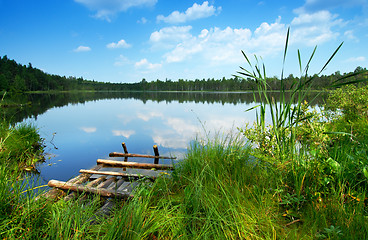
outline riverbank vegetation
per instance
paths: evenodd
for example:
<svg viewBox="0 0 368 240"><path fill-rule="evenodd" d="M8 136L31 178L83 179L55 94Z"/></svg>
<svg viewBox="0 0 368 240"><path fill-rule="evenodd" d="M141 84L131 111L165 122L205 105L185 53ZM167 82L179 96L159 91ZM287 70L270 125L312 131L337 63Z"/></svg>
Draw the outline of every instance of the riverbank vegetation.
<svg viewBox="0 0 368 240"><path fill-rule="evenodd" d="M33 239L41 236L48 239L246 239L365 239L368 235L367 213L368 157L367 149L368 141L368 132L366 128L367 115L368 89L346 86L332 92L324 108L319 110L309 108L307 103L301 101L299 124L288 125L285 129L280 129L280 136L288 145L277 141L272 125L265 124L264 132L254 131L263 125L242 128L240 132L212 138L199 138L192 142L183 161L177 164L170 176L158 178L155 183L142 185L137 191L133 200L126 203L118 202L110 217L104 217L94 214L100 206L98 197L91 196L87 199L80 198L66 202L62 199L55 203L42 199L35 201L37 193L33 191L27 191L23 185L27 178L11 177L15 173L8 173L2 168L1 180L2 202L0 236L5 239ZM361 92L360 98L355 94Z"/></svg>
<svg viewBox="0 0 368 240"><path fill-rule="evenodd" d="M174 81L170 79L151 81L147 81L143 78L140 82L132 83L120 83L100 82L92 80L87 80L82 77L62 76L46 73L34 67L29 62L28 66L19 64L15 60L11 60L6 55L0 58L0 92L42 92L65 91L251 91L257 89L257 82L253 79L249 77L245 78L234 77L227 79L224 77L221 79L194 79L196 80L180 79ZM330 75L317 75L312 76L315 80L310 88L320 90L329 89L331 85L335 80L347 77L344 81L349 82L357 80L357 76L351 75L366 69L359 66L353 72L347 73L341 73L338 71ZM282 81L276 76L265 78L271 90L279 90L283 87L290 88L293 82L301 80L291 74L286 77L282 77ZM366 74L359 77L359 79L368 78ZM302 79L302 81L308 81L308 79Z"/></svg>
<svg viewBox="0 0 368 240"><path fill-rule="evenodd" d="M54 203L42 198L35 201L38 192L25 188L28 177L9 170L6 163L11 155L4 152L0 168L0 237L4 239L33 239L42 237L48 239L366 239L368 235L368 198L367 194L368 180L368 87L363 84L359 86L347 84L347 80L356 83L365 81L366 74L352 73L332 82L338 88L330 92L325 104L319 109L313 108L306 100L306 95L313 87L318 75L308 76L309 65L313 58L314 52L303 69L299 58L301 77L296 79L289 85L282 77L278 99L268 93L274 89L269 84L264 65L257 62L254 66L244 53L249 68L240 68L239 78L253 79L256 84L255 95L260 101L259 105L249 110L256 111L257 120L254 124L240 127L239 131L211 138L199 137L191 143L184 159L176 164L174 171L157 179L154 183L143 184L136 190L134 198L128 202L119 202L109 217L94 214L100 205L98 196L81 197L70 201L60 200ZM11 131L3 135L1 145L9 138ZM341 44L322 68L321 73L339 49ZM287 51L287 39L285 50L285 58Z"/></svg>
<svg viewBox="0 0 368 240"><path fill-rule="evenodd" d="M2 166L13 171L23 170L30 171L35 169L35 164L43 160L43 141L38 133L36 127L28 123L24 123L13 126L9 124L4 121L0 121L0 160Z"/></svg>

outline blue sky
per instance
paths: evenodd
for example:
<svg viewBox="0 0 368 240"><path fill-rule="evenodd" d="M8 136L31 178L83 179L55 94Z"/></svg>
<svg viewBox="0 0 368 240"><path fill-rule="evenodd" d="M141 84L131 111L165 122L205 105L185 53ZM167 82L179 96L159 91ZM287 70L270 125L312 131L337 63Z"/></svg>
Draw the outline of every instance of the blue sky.
<svg viewBox="0 0 368 240"><path fill-rule="evenodd" d="M315 45L319 45L309 73L317 73L341 42L345 43L324 74L353 71L357 66L368 67L368 0L278 0L253 1L249 0L203 1L184 0L180 1L162 0L0 0L0 55L13 59L22 64L30 64L48 73L69 76L81 77L92 80L110 82L138 82L144 78L150 81L158 79L193 79L230 77L238 71L240 66L246 66L241 50L251 56L255 54L262 57L269 76L280 76L283 52L287 28L291 28L290 43L285 72L299 76L297 50L301 50L302 62L306 62Z"/></svg>

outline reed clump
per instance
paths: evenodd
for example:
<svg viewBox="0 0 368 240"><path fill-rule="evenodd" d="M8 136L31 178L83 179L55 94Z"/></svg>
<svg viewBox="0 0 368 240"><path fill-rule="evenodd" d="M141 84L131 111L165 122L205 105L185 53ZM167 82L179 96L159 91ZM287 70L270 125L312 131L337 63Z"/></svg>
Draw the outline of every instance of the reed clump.
<svg viewBox="0 0 368 240"><path fill-rule="evenodd" d="M254 79L257 84L254 94L263 99L256 110L257 120L252 127L247 126L240 129L244 136L255 146L250 153L266 165L274 177L275 183L275 193L279 199L280 210L287 223L288 231L295 227L294 237L308 238L308 234L314 238L329 239L345 238L354 239L367 238L366 211L366 190L368 186L367 154L366 150L368 133L366 107L368 90L365 85L359 88L348 85L367 81L366 72L356 72L336 81L333 86L339 88L331 92L327 103L318 111L309 106L305 99L316 76L322 73L343 44L340 44L330 57L317 75L309 76L308 71L316 50L316 47L303 69L299 50L298 55L301 77L288 88L283 83L283 76L281 81L280 99L276 100L268 97L269 87L266 81L266 71L265 66L260 64L257 58L255 66L243 52L250 69L241 68L240 75ZM361 79L350 83L344 80L349 77L359 75ZM288 45L288 31L285 47L284 57L285 61ZM286 92L290 92L291 100L286 101Z"/></svg>

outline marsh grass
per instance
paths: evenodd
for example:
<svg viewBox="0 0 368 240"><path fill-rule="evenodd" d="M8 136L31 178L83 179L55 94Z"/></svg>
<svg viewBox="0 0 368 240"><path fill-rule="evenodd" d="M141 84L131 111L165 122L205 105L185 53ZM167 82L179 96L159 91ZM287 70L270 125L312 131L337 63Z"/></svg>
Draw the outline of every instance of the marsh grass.
<svg viewBox="0 0 368 240"><path fill-rule="evenodd" d="M346 91L339 89L332 93L332 99L335 99L335 104L326 109L342 109L342 114L337 115L322 109L320 114L310 110L304 96L309 92L315 76L321 74L343 45L341 43L328 59L317 75L309 76L308 70L316 51L315 47L303 71L299 50L298 57L301 77L291 85L290 89L286 89L283 83L284 67L282 71L280 97L278 101L268 97L269 88L266 81L266 68L255 56L256 65L252 64L248 57L243 53L250 70L241 66L240 76L253 78L257 83L257 88L254 92L254 96L262 99L260 105L248 110L256 109L257 120L253 126L240 129L247 139L257 147L252 149L251 154L262 162L268 163L268 170L274 175L276 192L279 198L280 210L288 225L299 226L295 238L306 237L308 233L315 238L341 238L358 239L367 237L366 226L367 209L366 204L366 193L368 176L366 142L368 135L365 124L367 120L366 111L357 111L357 107L367 108L363 103L365 98L353 93L351 87ZM283 61L284 64L288 47L289 34L288 30ZM271 125L266 125L266 109L270 112ZM346 77L336 82L335 87L350 84L343 81ZM290 92L290 98L286 101L286 92ZM346 121L354 114L354 120ZM363 79L351 83L367 81ZM360 225L361 231L357 231ZM328 117L334 115L334 118Z"/></svg>
<svg viewBox="0 0 368 240"><path fill-rule="evenodd" d="M0 121L0 161L8 167L16 169L26 170L28 171L35 170L35 166L37 162L43 161L43 148L44 150L43 140L38 133L38 131L35 126L30 123L22 123L15 126L11 126L4 121Z"/></svg>
<svg viewBox="0 0 368 240"><path fill-rule="evenodd" d="M153 183L143 183L136 189L134 198L126 203L116 200L116 206L109 218L95 215L102 202L98 196L81 197L67 202L61 200L55 203L43 199L36 201L37 192L25 188L32 185L26 175L21 174L22 162L31 161L39 152L32 142L38 138L32 132L33 126L21 126L17 129L1 124L0 201L0 237L4 239L117 239L367 239L368 233L367 189L368 179L368 131L358 122L344 124L345 114L336 115L326 112L311 111L304 100L314 79L307 74L315 52L315 48L303 70L299 50L298 55L300 71L303 76L288 89L284 86L280 92L280 100L270 97L266 79L265 65L252 65L248 57L243 53L251 70L244 69L238 74L255 79L259 85L254 96L262 100L256 110L257 120L253 128L242 128L239 133L224 135L217 134L213 137L206 133L205 137L194 140L189 147L184 160L176 164L172 173L165 174ZM339 50L340 44L322 68L320 74ZM266 125L266 111L270 111L271 125ZM285 62L288 44L288 31L283 61ZM359 121L365 121L368 116L359 114ZM344 110L341 105L336 104L331 106ZM344 132L354 126L354 131ZM25 155L24 150L33 153ZM357 106L352 100L351 106ZM13 156L22 156L18 160ZM368 97L368 90L363 93Z"/></svg>

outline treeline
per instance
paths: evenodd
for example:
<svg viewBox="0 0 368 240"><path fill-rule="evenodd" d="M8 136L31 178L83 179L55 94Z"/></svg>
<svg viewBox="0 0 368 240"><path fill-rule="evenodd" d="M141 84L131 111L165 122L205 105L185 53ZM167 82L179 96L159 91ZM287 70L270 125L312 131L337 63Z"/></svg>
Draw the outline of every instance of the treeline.
<svg viewBox="0 0 368 240"><path fill-rule="evenodd" d="M97 91L102 90L127 90L134 88L134 84L106 83L88 80L84 80L81 76L80 78L55 75L46 73L34 67L29 62L28 66L19 64L14 60L9 60L5 54L4 58L0 56L0 91L22 92L29 91L47 91L54 90L59 91L82 90L93 90Z"/></svg>
<svg viewBox="0 0 368 240"><path fill-rule="evenodd" d="M3 107L0 112L0 118L12 123L20 122L24 119L29 118L35 118L50 109L56 107L62 107L71 104L84 104L90 101L97 101L111 99L133 99L145 103L150 102L164 102L169 103L173 102L184 103L191 103L189 102L199 103L214 104L219 103L223 105L228 104L236 105L239 104L252 104L255 100L258 104L260 99L254 97L251 92L179 92L181 91L170 92L148 91L149 92L137 91L115 91L111 92L103 91L94 91L92 92L64 92L44 93L40 94L36 93L22 93L6 94L4 100L18 106L23 103L30 103L23 107ZM306 100L312 105L319 104L323 104L326 97L326 92L320 93L312 92L306 95ZM280 97L278 92L270 92L269 98L279 99ZM290 95L285 94L287 101Z"/></svg>
<svg viewBox="0 0 368 240"><path fill-rule="evenodd" d="M235 77L228 79L224 78L215 80L214 78L210 79L205 79L187 80L181 79L174 81L167 79L165 81L159 80L149 82L144 79L137 83L117 83L101 82L86 80L81 77L80 78L55 75L46 73L34 67L29 62L28 66L19 64L14 60L10 60L5 54L4 58L0 56L0 91L20 92L31 91L48 91L52 90L61 91L80 90L103 91L250 91L256 88L256 84L254 80ZM329 75L314 76L315 78L313 82L312 89L320 90L330 87L334 81L351 73L346 73L342 74L338 71L333 74ZM268 84L272 90L277 90L281 88L281 81L276 77L272 77L267 79ZM284 79L284 86L288 89L294 82L300 79L291 74ZM359 80L362 78L368 78L366 73L365 75L355 75L344 80L349 81ZM357 67L354 72L362 71L367 69L361 67Z"/></svg>

